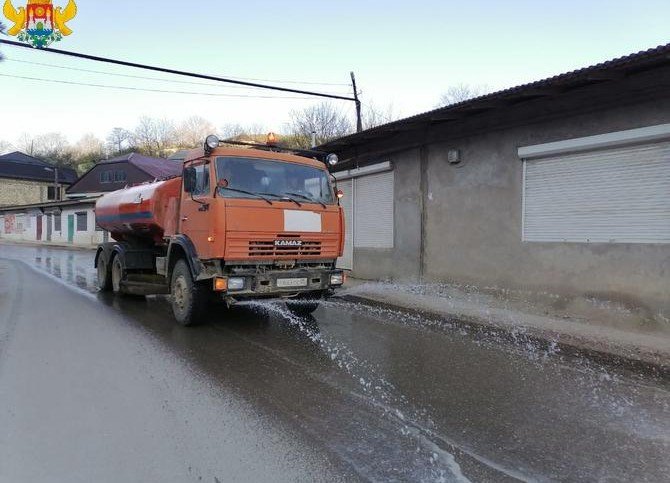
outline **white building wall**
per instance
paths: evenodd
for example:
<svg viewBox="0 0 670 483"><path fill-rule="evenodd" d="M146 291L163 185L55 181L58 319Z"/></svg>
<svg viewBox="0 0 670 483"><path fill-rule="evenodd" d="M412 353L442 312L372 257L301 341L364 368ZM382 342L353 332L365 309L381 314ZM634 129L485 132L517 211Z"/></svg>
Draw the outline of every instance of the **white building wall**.
<svg viewBox="0 0 670 483"><path fill-rule="evenodd" d="M68 245L87 247L91 247L103 242L105 237L105 232L95 230L95 210L91 207L64 207L61 216L61 225L59 230L56 229L56 223L57 211L50 218L45 214L41 217L42 229L41 241L37 239L37 223L39 212L34 212L7 214L0 214L0 240L15 241L22 241L47 244ZM78 230L76 213L86 212L87 220L86 230ZM71 238L68 232L68 216L72 216L73 227ZM52 223L51 241L47 241L48 221Z"/></svg>

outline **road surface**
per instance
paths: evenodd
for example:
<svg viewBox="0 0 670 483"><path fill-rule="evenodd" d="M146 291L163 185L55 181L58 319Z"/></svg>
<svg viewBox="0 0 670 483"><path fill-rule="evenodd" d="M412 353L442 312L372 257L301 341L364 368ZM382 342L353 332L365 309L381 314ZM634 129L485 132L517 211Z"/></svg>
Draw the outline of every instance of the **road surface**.
<svg viewBox="0 0 670 483"><path fill-rule="evenodd" d="M231 311L215 309L205 325L187 329L174 324L165 297L123 298L96 293L92 252L1 244L0 255L0 482L259 481L666 481L670 472L670 382L602 366L523 343L515 344L397 312L339 300L328 301L310 318L293 317L280 303L247 304Z"/></svg>

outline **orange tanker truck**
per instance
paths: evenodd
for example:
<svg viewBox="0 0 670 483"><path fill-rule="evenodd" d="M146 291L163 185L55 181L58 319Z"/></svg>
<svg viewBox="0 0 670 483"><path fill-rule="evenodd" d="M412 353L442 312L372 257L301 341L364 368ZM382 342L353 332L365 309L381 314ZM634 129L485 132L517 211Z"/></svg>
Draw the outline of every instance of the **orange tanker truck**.
<svg viewBox="0 0 670 483"><path fill-rule="evenodd" d="M340 192L334 188L328 166L337 163L337 156L310 151L285 152L273 146L255 145L225 146L213 135L207 137L204 148L191 151L185 159L181 176L125 188L102 196L96 203L96 223L109 232L114 241L99 245L95 258L100 290L139 295L170 294L175 318L181 325L192 325L201 320L213 298L225 301L229 305L242 300L266 298L283 298L294 312L306 314L316 310L318 302L344 283L344 273L336 267L336 259L342 255L344 240L344 215L339 203Z"/></svg>

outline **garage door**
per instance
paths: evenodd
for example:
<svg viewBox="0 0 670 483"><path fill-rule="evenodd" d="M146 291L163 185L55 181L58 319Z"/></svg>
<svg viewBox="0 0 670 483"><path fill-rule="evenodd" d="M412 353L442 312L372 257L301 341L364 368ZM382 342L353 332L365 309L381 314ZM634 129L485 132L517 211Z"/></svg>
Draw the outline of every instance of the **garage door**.
<svg viewBox="0 0 670 483"><path fill-rule="evenodd" d="M393 240L394 232L394 200L393 196L394 180L393 170L385 172L354 178L354 189L355 193L354 204L354 246L364 248L390 248L394 246Z"/></svg>
<svg viewBox="0 0 670 483"><path fill-rule="evenodd" d="M353 195L353 180L348 180L337 182L338 189L342 190L345 196L339 201L343 209L345 218L345 240L343 256L338 259L337 264L339 268L351 270L353 267Z"/></svg>
<svg viewBox="0 0 670 483"><path fill-rule="evenodd" d="M556 242L670 243L670 141L651 144L623 147L524 161L523 202L523 237L524 241Z"/></svg>

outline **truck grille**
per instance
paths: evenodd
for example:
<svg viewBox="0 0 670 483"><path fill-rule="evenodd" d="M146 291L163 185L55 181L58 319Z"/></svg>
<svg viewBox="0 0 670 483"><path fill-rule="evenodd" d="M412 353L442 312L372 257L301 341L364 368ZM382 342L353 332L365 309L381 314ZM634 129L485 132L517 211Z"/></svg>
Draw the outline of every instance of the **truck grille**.
<svg viewBox="0 0 670 483"><path fill-rule="evenodd" d="M302 241L300 246L276 246L274 240L264 241L255 240L249 242L249 257L265 257L294 256L298 257L305 256L317 256L321 255L321 241Z"/></svg>

